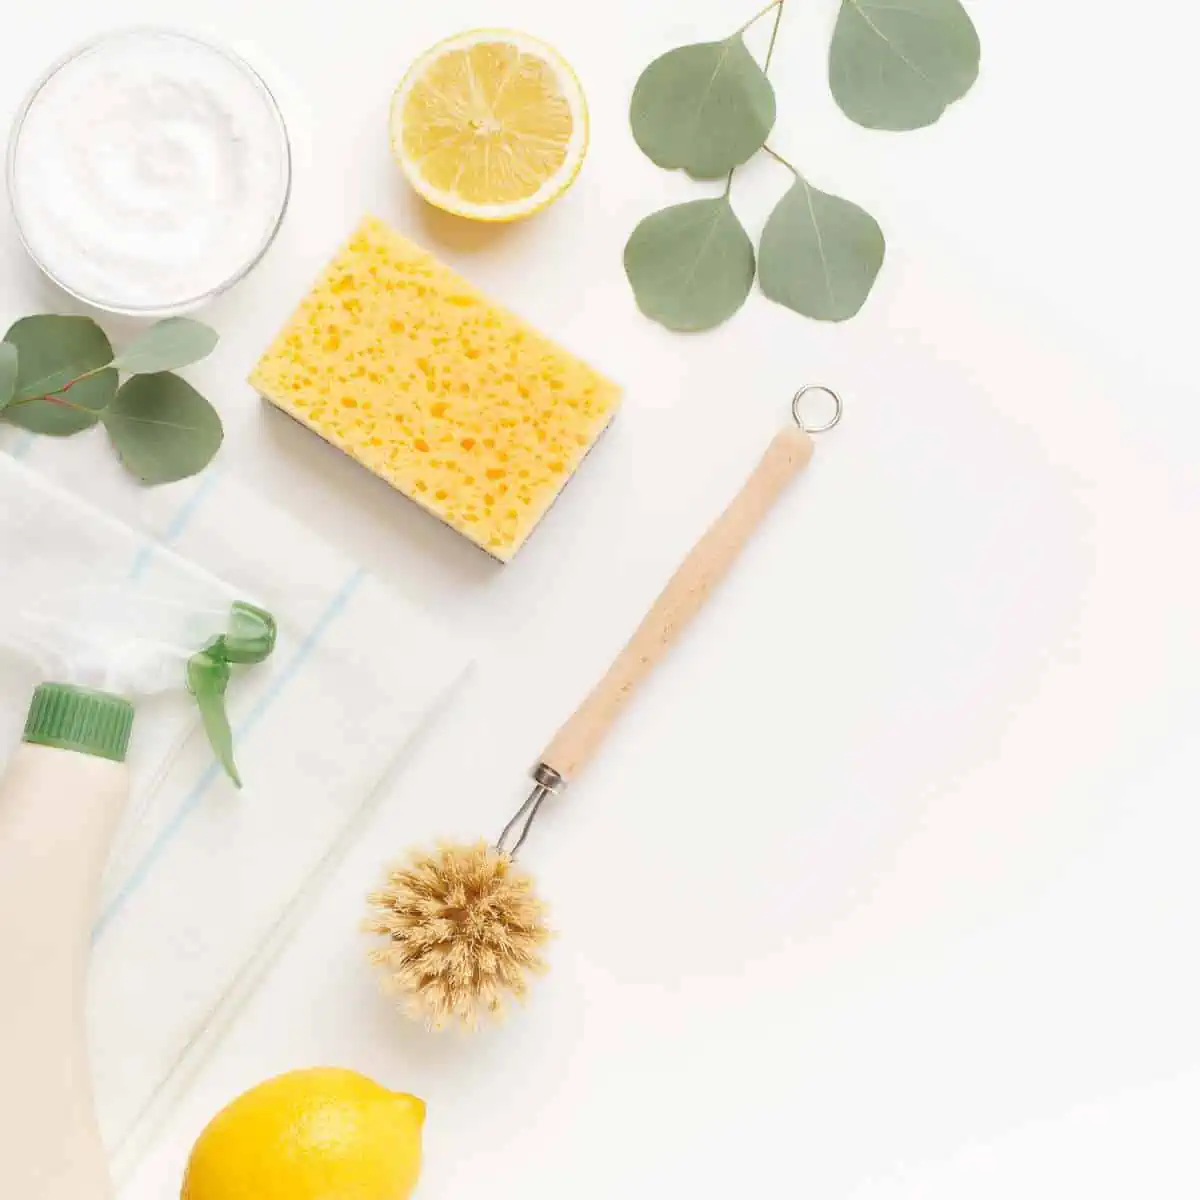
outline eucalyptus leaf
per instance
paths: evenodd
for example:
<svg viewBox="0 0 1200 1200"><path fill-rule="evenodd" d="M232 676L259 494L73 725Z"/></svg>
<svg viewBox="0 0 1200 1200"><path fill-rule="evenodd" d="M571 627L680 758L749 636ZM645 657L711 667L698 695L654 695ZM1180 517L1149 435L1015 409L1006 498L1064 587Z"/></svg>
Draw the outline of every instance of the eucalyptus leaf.
<svg viewBox="0 0 1200 1200"><path fill-rule="evenodd" d="M60 392L71 383L84 375L109 366L113 360L112 347L106 335L91 318L53 315L37 315L18 320L9 330L3 339L17 349L19 366L15 399L19 401Z"/></svg>
<svg viewBox="0 0 1200 1200"><path fill-rule="evenodd" d="M204 358L212 352L218 341L218 334L205 324L188 318L176 317L163 320L148 328L118 355L113 365L128 374L149 374L179 370Z"/></svg>
<svg viewBox="0 0 1200 1200"><path fill-rule="evenodd" d="M761 289L771 299L809 317L826 321L844 321L858 313L874 285L884 259L886 242L875 219L850 201L819 191L798 175L795 183L781 199L766 222L759 248L759 276Z"/></svg>
<svg viewBox="0 0 1200 1200"><path fill-rule="evenodd" d="M697 178L719 178L748 159L763 146L776 118L774 89L738 34L724 41L683 46L661 56L647 67L636 85L631 104L631 127L638 145L653 162L664 168L683 168Z"/></svg>
<svg viewBox="0 0 1200 1200"><path fill-rule="evenodd" d="M625 248L624 263L641 312L672 330L701 331L721 324L740 308L751 289L755 270L754 250L726 195L670 207L646 217L635 229Z"/></svg>
<svg viewBox="0 0 1200 1200"><path fill-rule="evenodd" d="M946 107L966 94L979 75L980 41L974 25L959 0L843 0L830 50L829 83L837 103L851 120L871 129L902 131L929 126L940 118Z"/></svg>
<svg viewBox="0 0 1200 1200"><path fill-rule="evenodd" d="M226 707L226 693L231 673L230 664L210 650L195 654L187 664L187 685L197 702L206 735L217 760L235 786L240 788L242 784L234 758L234 742Z"/></svg>
<svg viewBox="0 0 1200 1200"><path fill-rule="evenodd" d="M4 409L14 397L16 390L18 371L18 352L16 347L6 342L0 342L0 412Z"/></svg>
<svg viewBox="0 0 1200 1200"><path fill-rule="evenodd" d="M104 425L124 465L145 484L154 485L172 482L192 476L206 467L219 449L223 439L223 429L219 416L206 399L179 376L165 373L136 376L123 385L103 415Z"/></svg>
<svg viewBox="0 0 1200 1200"><path fill-rule="evenodd" d="M3 421L35 434L57 437L69 437L93 427L100 418L100 414L112 401L117 390L118 374L114 369L105 368L52 395L23 400L18 397L0 415Z"/></svg>

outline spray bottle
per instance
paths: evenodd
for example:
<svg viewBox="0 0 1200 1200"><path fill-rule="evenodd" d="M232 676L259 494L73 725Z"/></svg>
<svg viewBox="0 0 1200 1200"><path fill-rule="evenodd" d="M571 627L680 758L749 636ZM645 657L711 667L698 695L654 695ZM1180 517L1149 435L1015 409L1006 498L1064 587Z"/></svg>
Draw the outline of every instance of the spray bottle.
<svg viewBox="0 0 1200 1200"><path fill-rule="evenodd" d="M85 996L89 943L105 861L130 791L126 757L135 720L134 698L186 686L196 699L212 749L234 782L239 784L224 699L234 664L262 663L274 649L276 628L269 612L238 602L228 611L199 611L115 589L87 589L64 598L44 597L19 609L2 638L34 659L46 680L33 693L21 743L10 758L0 784L0 1195L11 1200L107 1200L112 1191L93 1104L85 1031Z"/></svg>

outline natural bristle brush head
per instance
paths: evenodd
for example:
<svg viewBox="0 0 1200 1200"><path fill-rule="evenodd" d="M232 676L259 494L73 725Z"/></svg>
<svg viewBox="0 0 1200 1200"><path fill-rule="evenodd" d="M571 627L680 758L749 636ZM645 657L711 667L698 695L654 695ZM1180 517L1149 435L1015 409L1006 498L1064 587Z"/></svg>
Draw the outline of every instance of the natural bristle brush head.
<svg viewBox="0 0 1200 1200"><path fill-rule="evenodd" d="M436 1029L455 1024L475 1030L484 1018L501 1016L507 1000L524 998L530 976L546 969L540 952L550 936L543 902L537 897L532 877L518 867L509 855L481 841L471 846L444 844L432 851L414 851L409 858L389 871L386 886L368 897L374 914L367 923L367 930L388 940L371 954L371 960L385 972L389 988L404 999L409 1014Z"/></svg>

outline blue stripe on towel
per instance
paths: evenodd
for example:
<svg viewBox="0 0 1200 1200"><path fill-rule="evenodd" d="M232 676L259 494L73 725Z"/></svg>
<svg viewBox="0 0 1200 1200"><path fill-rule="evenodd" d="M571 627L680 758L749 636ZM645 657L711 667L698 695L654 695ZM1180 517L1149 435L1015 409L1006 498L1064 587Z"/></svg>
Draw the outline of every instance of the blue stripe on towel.
<svg viewBox="0 0 1200 1200"><path fill-rule="evenodd" d="M329 628L345 609L365 577L363 569L357 568L349 575L287 664L275 675L270 684L234 731L235 743L250 734L299 674ZM211 786L222 774L220 766L214 762L208 766L123 886L104 909L93 929L93 941L97 941L146 879L157 861L173 841Z"/></svg>
<svg viewBox="0 0 1200 1200"><path fill-rule="evenodd" d="M191 520L212 492L220 478L219 470L210 469L204 476L168 522L160 538L143 542L131 566L129 576L130 582L136 582L144 575L158 548L171 546L182 536Z"/></svg>

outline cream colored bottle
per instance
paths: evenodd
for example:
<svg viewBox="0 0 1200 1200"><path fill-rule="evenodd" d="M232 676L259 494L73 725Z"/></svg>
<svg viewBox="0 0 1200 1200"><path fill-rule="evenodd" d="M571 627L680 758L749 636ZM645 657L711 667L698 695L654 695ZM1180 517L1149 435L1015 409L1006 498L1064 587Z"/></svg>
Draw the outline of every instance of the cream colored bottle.
<svg viewBox="0 0 1200 1200"><path fill-rule="evenodd" d="M43 685L33 698L23 741L12 756L0 784L0 1197L4 1200L110 1200L111 1186L93 1103L86 1038L84 1005L90 942L103 869L116 826L128 797L128 775L124 762L133 716L132 706L121 697L60 685Z"/></svg>

